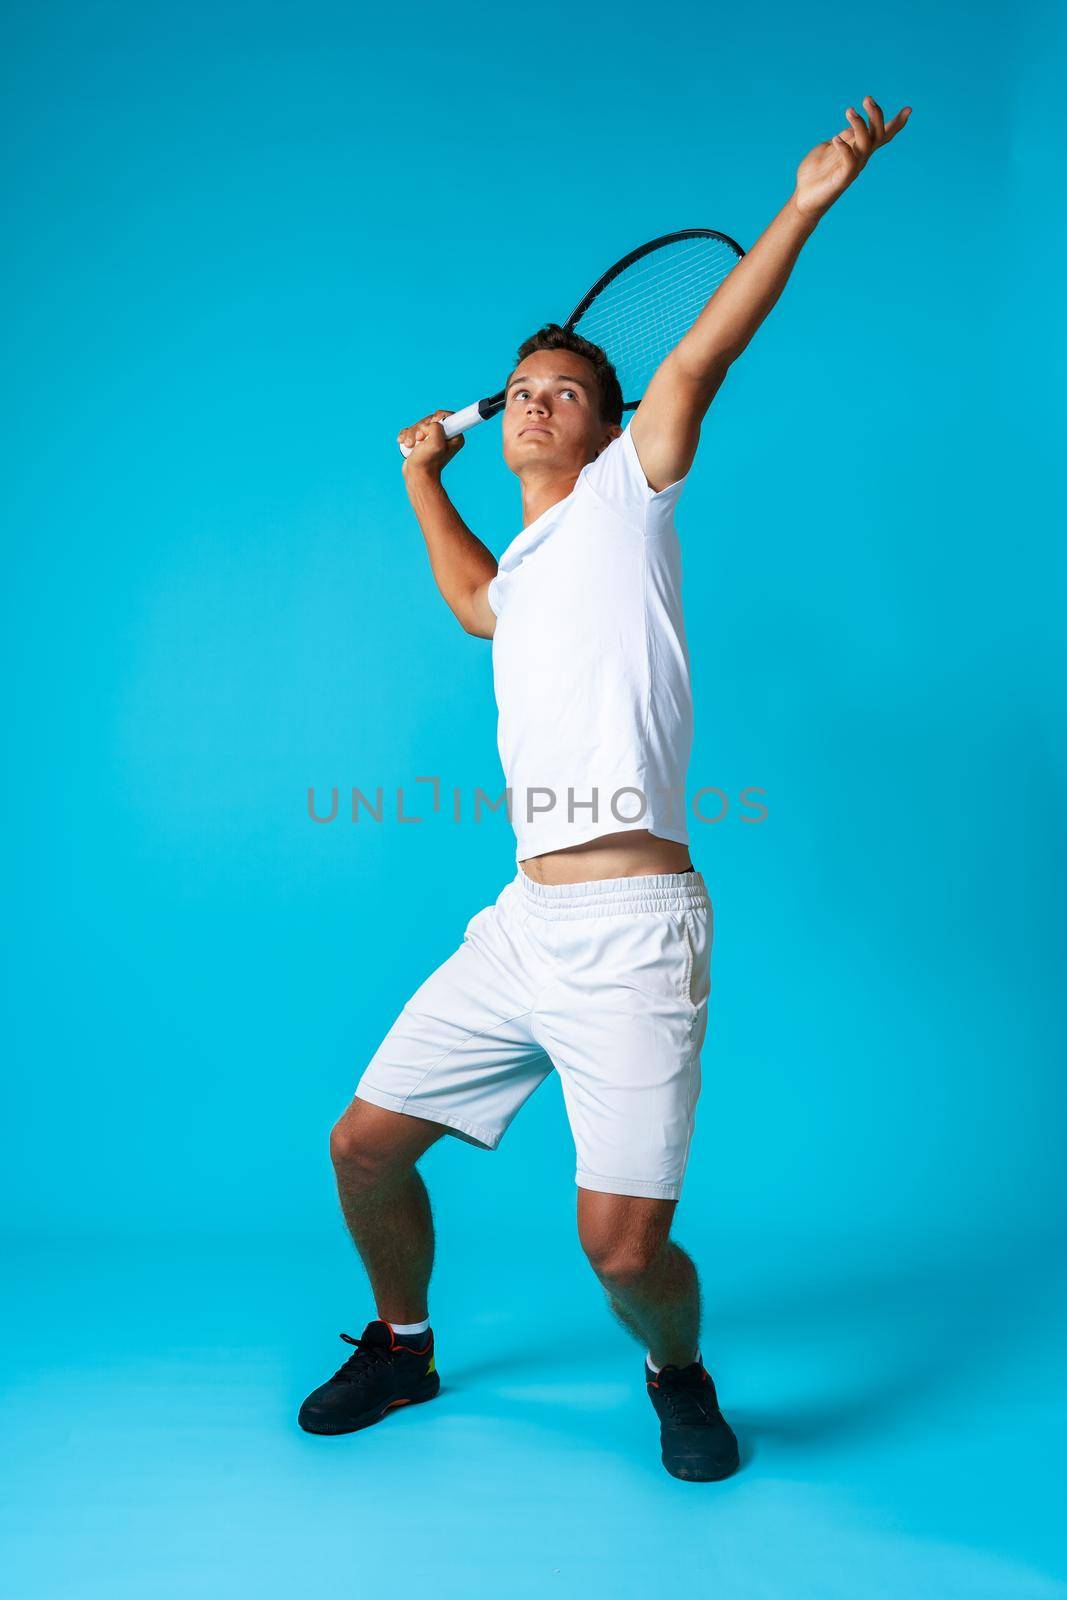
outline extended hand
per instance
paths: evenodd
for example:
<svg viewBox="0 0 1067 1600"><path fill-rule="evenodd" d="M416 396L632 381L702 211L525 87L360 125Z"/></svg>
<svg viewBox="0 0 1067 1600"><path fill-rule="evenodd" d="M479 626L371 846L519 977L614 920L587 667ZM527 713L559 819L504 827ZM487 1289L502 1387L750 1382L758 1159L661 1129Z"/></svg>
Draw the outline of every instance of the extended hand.
<svg viewBox="0 0 1067 1600"><path fill-rule="evenodd" d="M907 122L912 108L905 106L886 125L881 108L868 94L862 102L870 118L870 127L850 105L845 112L850 126L814 147L799 166L794 201L801 213L817 217L822 214L861 172L875 149L891 141Z"/></svg>

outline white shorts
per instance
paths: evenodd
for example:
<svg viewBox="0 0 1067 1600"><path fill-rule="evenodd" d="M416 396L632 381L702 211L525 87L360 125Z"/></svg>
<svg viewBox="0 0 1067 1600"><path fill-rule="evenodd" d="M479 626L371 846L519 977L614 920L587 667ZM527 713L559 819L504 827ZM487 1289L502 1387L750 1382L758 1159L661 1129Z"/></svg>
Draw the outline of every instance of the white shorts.
<svg viewBox="0 0 1067 1600"><path fill-rule="evenodd" d="M700 1052L706 1034L713 927L712 905L700 873L658 874L553 886L538 885L520 868L495 901L470 919L460 947L423 982L405 1006L359 1080L355 1095L374 1104L441 1123L452 1133L483 1148L495 1149L516 1112L555 1067L558 1072L577 1155L576 1183L581 1187L616 1194L677 1199L689 1155L700 1083Z"/></svg>

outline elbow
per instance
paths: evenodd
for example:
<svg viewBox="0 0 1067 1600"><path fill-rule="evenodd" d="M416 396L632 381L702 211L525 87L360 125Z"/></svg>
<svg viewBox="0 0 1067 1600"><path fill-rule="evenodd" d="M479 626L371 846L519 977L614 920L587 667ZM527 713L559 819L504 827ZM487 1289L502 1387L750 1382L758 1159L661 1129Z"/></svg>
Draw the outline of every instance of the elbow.
<svg viewBox="0 0 1067 1600"><path fill-rule="evenodd" d="M455 609L454 613L459 624L466 635L474 637L484 636L484 630L481 625L473 607L469 603L465 606Z"/></svg>
<svg viewBox="0 0 1067 1600"><path fill-rule="evenodd" d="M735 348L719 348L698 358L684 357L679 366L679 372L686 382L699 389L710 389L714 392L722 383L731 365L743 351L743 345Z"/></svg>

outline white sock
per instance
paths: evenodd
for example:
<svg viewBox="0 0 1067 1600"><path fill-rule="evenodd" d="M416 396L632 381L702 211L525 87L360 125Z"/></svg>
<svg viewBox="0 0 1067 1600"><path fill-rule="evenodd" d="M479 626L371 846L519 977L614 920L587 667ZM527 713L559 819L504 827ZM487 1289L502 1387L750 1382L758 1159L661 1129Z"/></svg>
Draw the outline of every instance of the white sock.
<svg viewBox="0 0 1067 1600"><path fill-rule="evenodd" d="M420 1322L412 1324L404 1324L388 1323L394 1333L401 1336L418 1334L427 1331L431 1325L428 1318Z"/></svg>
<svg viewBox="0 0 1067 1600"><path fill-rule="evenodd" d="M653 1363L650 1352L646 1352L646 1359L649 1369L658 1374L661 1369ZM699 1347L693 1359L697 1362L701 1361L701 1356Z"/></svg>

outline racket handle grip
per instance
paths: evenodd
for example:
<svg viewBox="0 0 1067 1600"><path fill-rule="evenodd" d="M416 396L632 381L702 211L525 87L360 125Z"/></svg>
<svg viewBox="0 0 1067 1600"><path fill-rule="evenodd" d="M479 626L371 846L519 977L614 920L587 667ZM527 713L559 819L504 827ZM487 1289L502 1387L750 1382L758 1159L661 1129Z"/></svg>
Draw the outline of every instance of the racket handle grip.
<svg viewBox="0 0 1067 1600"><path fill-rule="evenodd" d="M476 425L484 420L481 406L486 402L476 402L444 418L442 424L446 438L452 438ZM411 448L401 444L399 447L405 458L411 454Z"/></svg>

